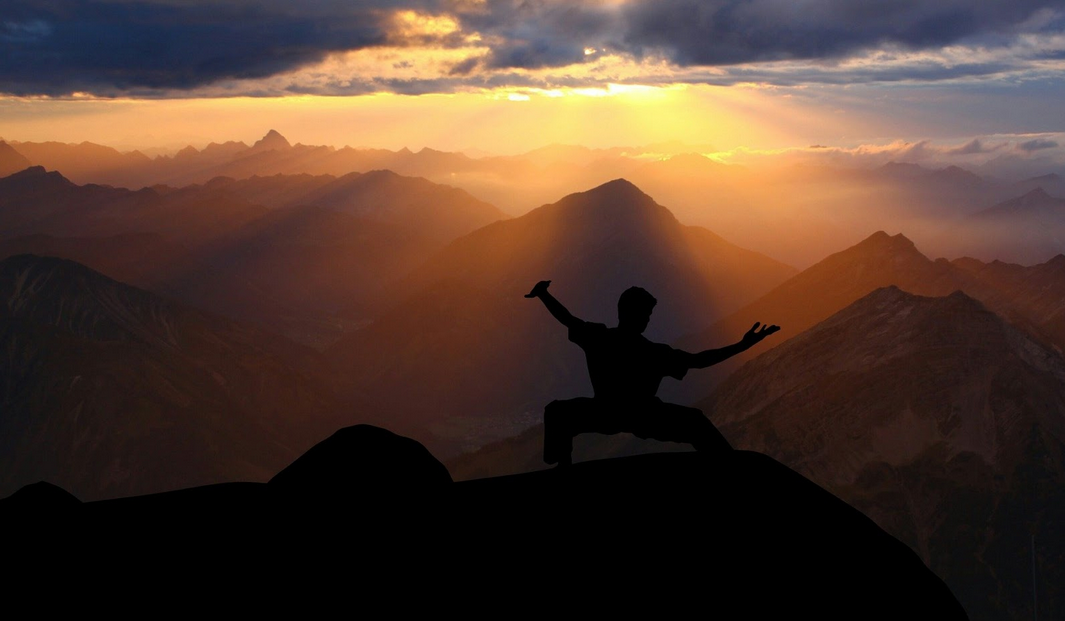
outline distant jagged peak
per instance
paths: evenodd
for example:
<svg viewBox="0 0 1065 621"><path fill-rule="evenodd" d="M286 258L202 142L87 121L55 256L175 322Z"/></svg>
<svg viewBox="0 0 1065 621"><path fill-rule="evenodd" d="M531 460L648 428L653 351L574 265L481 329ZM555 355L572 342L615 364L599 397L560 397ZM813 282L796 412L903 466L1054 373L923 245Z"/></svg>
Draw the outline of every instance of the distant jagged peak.
<svg viewBox="0 0 1065 621"><path fill-rule="evenodd" d="M264 137L255 143L251 148L254 150L278 150L291 148L289 141L276 130L270 129Z"/></svg>
<svg viewBox="0 0 1065 621"><path fill-rule="evenodd" d="M45 167L40 165L35 165L27 168L10 176L13 177L33 177L47 174Z"/></svg>
<svg viewBox="0 0 1065 621"><path fill-rule="evenodd" d="M1058 268L1065 268L1065 254L1057 254L1046 262L1044 265L1053 267Z"/></svg>
<svg viewBox="0 0 1065 621"><path fill-rule="evenodd" d="M1052 197L1044 190L1042 186L1038 186L1025 194L1018 198L1023 201L1043 201Z"/></svg>
<svg viewBox="0 0 1065 621"><path fill-rule="evenodd" d="M654 200L634 184L626 179L622 178L617 178L579 194L592 198L628 199L643 200Z"/></svg>
<svg viewBox="0 0 1065 621"><path fill-rule="evenodd" d="M916 296L903 290L896 285L892 284L874 290L858 300L855 304L868 303L879 305L886 303L894 303L907 301L916 298Z"/></svg>
<svg viewBox="0 0 1065 621"><path fill-rule="evenodd" d="M175 159L180 158L186 158L193 157L199 154L201 152L192 145L187 145L187 146L178 151L175 155Z"/></svg>
<svg viewBox="0 0 1065 621"><path fill-rule="evenodd" d="M216 176L205 183L203 187L209 189L218 189L228 187L233 185L237 182L233 177L225 176Z"/></svg>
<svg viewBox="0 0 1065 621"><path fill-rule="evenodd" d="M906 308L918 307L944 310L949 309L966 313L990 313L983 304L960 289L943 296L926 296L909 292L895 285L889 285L874 290L838 312L833 318L815 326L813 330L820 330L825 325L831 325L840 319L858 317L869 319L877 317L886 310L891 309L900 310ZM898 321L908 321L912 318L903 313L895 316Z"/></svg>
<svg viewBox="0 0 1065 621"><path fill-rule="evenodd" d="M955 165L951 165L931 172L930 176L937 179L946 181L969 182L981 182L986 180L977 174L964 168Z"/></svg>
<svg viewBox="0 0 1065 621"><path fill-rule="evenodd" d="M34 165L6 177L7 180L21 182L32 181L36 183L50 183L58 185L60 184L69 186L73 186L74 184L57 171L47 171L44 166Z"/></svg>
<svg viewBox="0 0 1065 621"><path fill-rule="evenodd" d="M897 175L904 175L913 176L930 173L930 170L917 164L902 162L890 161L879 167L880 171Z"/></svg>
<svg viewBox="0 0 1065 621"><path fill-rule="evenodd" d="M247 144L242 141L227 141L223 143L212 142L207 145L203 150L204 153L215 152L230 152L247 149L249 148Z"/></svg>
<svg viewBox="0 0 1065 621"><path fill-rule="evenodd" d="M1048 194L1041 186L1033 189L1021 195L998 204L974 215L976 218L988 216L997 217L1020 211L1041 210L1047 208L1057 209L1060 205L1065 204L1065 199L1061 199Z"/></svg>
<svg viewBox="0 0 1065 621"><path fill-rule="evenodd" d="M883 230L879 230L868 237L857 245L853 246L850 250L883 250L920 253L916 248L914 242L901 233L894 235L890 235Z"/></svg>
<svg viewBox="0 0 1065 621"><path fill-rule="evenodd" d="M1040 183L1044 182L1051 183L1056 183L1062 181L1062 177L1056 173L1049 173L1044 175L1036 176L1023 180L1023 183Z"/></svg>

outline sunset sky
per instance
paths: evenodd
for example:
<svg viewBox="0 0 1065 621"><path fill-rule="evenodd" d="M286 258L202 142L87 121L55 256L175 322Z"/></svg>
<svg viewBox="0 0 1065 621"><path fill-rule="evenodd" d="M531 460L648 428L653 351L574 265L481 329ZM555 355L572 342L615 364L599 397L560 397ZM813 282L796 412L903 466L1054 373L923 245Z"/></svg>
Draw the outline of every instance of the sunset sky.
<svg viewBox="0 0 1065 621"><path fill-rule="evenodd" d="M6 0L0 12L0 137L10 141L92 141L124 148L175 147L225 140L254 141L271 127L304 144L480 150L510 154L557 142L603 147L680 140L721 151L802 148L818 145L846 149L920 145L965 156L996 152L1061 161L1065 123L1065 4L1060 0L939 0L932 2L821 0L309 0Z"/></svg>

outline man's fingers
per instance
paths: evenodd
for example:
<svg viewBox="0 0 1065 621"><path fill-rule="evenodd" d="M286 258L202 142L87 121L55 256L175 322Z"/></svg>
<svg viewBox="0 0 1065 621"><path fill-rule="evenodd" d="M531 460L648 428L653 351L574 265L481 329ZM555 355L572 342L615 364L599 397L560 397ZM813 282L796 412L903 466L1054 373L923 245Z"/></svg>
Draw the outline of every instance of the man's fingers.
<svg viewBox="0 0 1065 621"><path fill-rule="evenodd" d="M759 323L761 322L755 322L750 331L752 332L756 331L761 324Z"/></svg>

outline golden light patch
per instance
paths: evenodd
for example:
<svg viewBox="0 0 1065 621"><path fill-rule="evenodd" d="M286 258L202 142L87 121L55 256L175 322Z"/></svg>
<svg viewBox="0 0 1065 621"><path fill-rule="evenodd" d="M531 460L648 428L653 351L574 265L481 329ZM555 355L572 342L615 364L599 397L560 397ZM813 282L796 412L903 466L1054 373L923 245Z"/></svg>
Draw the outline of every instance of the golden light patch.
<svg viewBox="0 0 1065 621"><path fill-rule="evenodd" d="M435 15L409 10L397 11L393 16L390 38L401 41L441 39L458 32L460 28L459 22L453 17L447 14Z"/></svg>

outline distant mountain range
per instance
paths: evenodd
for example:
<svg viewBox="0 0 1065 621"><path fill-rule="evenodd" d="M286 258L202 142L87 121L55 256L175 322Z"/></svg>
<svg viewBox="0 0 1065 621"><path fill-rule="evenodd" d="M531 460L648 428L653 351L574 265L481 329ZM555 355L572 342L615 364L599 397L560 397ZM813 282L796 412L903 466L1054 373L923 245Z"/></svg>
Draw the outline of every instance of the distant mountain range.
<svg viewBox="0 0 1065 621"><path fill-rule="evenodd" d="M840 165L781 164L746 166L724 164L712 158L713 148L673 143L626 148L594 149L570 145L553 145L518 155L473 157L458 152L339 148L293 144L273 129L251 146L241 142L212 143L201 150L190 146L173 155L149 158L138 152L125 153L93 143L76 144L13 142L0 149L0 170L15 170L14 156L59 172L78 183L98 183L137 189L158 185L177 187L206 183L220 176L237 180L281 174L343 177L351 173L387 170L457 187L516 216L559 197L624 176L668 206L683 223L706 227L735 242L801 268L822 258L825 250L855 244L871 230L903 231L936 256L972 255L983 260L1044 261L1053 256L1025 250L1019 237L1009 248L1010 256L981 254L979 248L956 255L955 223L977 212L1040 187L1053 196L1065 196L1060 170L1023 180L995 178L953 165L931 168L911 163L891 162L869 170Z"/></svg>
<svg viewBox="0 0 1065 621"><path fill-rule="evenodd" d="M1021 195L974 214L957 223L940 243L947 248L953 248L954 256L970 256L986 260L1000 260L1004 262L1029 265L1045 261L1049 258L1065 253L1065 199L1048 194L1041 186Z"/></svg>
<svg viewBox="0 0 1065 621"><path fill-rule="evenodd" d="M384 171L343 176L276 176L241 180L218 178L202 186L146 188L135 192L110 186L76 185L58 173L35 166L0 180L0 256L31 252L78 260L113 277L240 320L250 321L318 346L336 339L346 324L364 322L384 304L384 286L405 274L455 237L507 216L460 190Z"/></svg>

